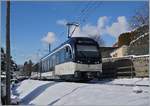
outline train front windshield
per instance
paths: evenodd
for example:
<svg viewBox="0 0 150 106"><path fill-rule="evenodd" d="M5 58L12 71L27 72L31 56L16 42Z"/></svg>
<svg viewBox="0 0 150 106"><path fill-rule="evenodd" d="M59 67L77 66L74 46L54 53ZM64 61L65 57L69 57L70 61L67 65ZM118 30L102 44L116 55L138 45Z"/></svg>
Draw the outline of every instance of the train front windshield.
<svg viewBox="0 0 150 106"><path fill-rule="evenodd" d="M77 44L77 56L80 61L84 61L91 60L93 62L99 61L100 57L100 54L97 46L95 45L85 45Z"/></svg>

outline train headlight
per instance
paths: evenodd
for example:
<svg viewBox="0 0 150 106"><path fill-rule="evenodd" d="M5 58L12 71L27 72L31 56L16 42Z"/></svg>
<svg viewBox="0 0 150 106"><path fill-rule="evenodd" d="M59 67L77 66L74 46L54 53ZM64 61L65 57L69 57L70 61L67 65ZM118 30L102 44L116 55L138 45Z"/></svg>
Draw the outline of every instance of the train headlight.
<svg viewBox="0 0 150 106"><path fill-rule="evenodd" d="M83 64L81 63L83 62L78 60L77 62Z"/></svg>
<svg viewBox="0 0 150 106"><path fill-rule="evenodd" d="M101 62L98 61L96 62L95 63L95 64L99 64Z"/></svg>

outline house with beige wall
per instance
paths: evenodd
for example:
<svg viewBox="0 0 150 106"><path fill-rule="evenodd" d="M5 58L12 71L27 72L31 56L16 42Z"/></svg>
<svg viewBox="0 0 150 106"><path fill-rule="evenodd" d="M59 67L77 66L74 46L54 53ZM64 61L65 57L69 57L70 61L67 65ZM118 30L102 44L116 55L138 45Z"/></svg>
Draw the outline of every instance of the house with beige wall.
<svg viewBox="0 0 150 106"><path fill-rule="evenodd" d="M124 45L118 48L112 52L110 54L112 58L121 57L128 55L128 46Z"/></svg>

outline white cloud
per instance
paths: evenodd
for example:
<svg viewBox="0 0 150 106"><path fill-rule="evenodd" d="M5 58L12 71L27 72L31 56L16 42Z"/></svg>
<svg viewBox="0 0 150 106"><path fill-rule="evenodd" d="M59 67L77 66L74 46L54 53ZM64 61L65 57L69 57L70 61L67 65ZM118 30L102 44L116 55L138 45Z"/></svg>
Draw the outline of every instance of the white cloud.
<svg viewBox="0 0 150 106"><path fill-rule="evenodd" d="M107 26L107 29L106 30L108 34L114 36L114 37L118 37L121 33L129 31L129 26L127 21L125 17L126 16L120 16L117 18L117 22L112 23L112 25L111 26Z"/></svg>
<svg viewBox="0 0 150 106"><path fill-rule="evenodd" d="M58 20L56 23L59 25L66 26L67 22L67 20L63 19L62 20Z"/></svg>
<svg viewBox="0 0 150 106"><path fill-rule="evenodd" d="M107 31L106 32L107 23L109 20L110 19L106 16L102 16L101 18L100 16L97 22L97 27L101 35L105 34Z"/></svg>
<svg viewBox="0 0 150 106"><path fill-rule="evenodd" d="M92 25L88 24L82 27L83 34L84 33L88 36L90 37L91 35L91 37L99 35L99 31L97 27L98 26L94 26Z"/></svg>
<svg viewBox="0 0 150 106"><path fill-rule="evenodd" d="M97 27L100 28L104 28L105 27L108 20L108 17L106 16L102 16L101 18L100 16L97 22Z"/></svg>
<svg viewBox="0 0 150 106"><path fill-rule="evenodd" d="M48 32L47 36L45 36L40 40L44 43L49 44L53 43L56 39L55 37L55 33L52 32Z"/></svg>
<svg viewBox="0 0 150 106"><path fill-rule="evenodd" d="M81 30L78 26L72 36L75 37L85 37L96 38L96 36L99 36L99 32L97 27L89 24L86 24L86 25L81 28Z"/></svg>
<svg viewBox="0 0 150 106"><path fill-rule="evenodd" d="M83 28L78 28L78 31L77 29L73 35L73 37L78 37L79 36L84 37L88 37L92 38L96 40L97 38L98 40L100 36L102 31L104 32L103 29L104 31L106 20L107 22L107 17L106 16L100 17L97 23L97 25L93 26L95 25L87 24L82 27Z"/></svg>
<svg viewBox="0 0 150 106"><path fill-rule="evenodd" d="M118 16L115 22L112 22L110 25L110 21L111 22L109 17L107 16L102 16L97 20L97 24L95 25L87 24L81 27L76 27L76 29L73 34L72 37L88 37L92 38L96 40L100 40L98 39L101 38L101 35L108 35L112 36L116 38L122 33L130 31L129 30L129 26L125 16ZM66 26L67 21L64 19L60 20L59 19L56 23L60 25ZM49 40L47 41L46 39L52 38L50 37L51 36L47 37L44 39L42 39L46 42L50 41ZM71 27L71 34L72 32L73 31L75 27ZM53 36L52 31L50 35L52 34Z"/></svg>
<svg viewBox="0 0 150 106"><path fill-rule="evenodd" d="M97 22L97 25L94 26L94 25L87 24L82 27L83 28L78 28L73 35L73 37L81 36L84 37L90 37L96 39L94 38L99 38L101 34L102 35L107 34L114 37L117 37L122 33L129 31L129 26L127 21L125 17L126 16L120 16L118 17L116 22L115 22L110 25L106 24L109 22L109 18L106 16L102 16L101 18L100 16Z"/></svg>

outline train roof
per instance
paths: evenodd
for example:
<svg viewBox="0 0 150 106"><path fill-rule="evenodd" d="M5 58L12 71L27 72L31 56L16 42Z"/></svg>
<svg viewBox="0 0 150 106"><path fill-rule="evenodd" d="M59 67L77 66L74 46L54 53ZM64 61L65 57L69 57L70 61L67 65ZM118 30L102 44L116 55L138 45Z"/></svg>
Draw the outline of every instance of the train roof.
<svg viewBox="0 0 150 106"><path fill-rule="evenodd" d="M85 37L72 37L70 38L66 41L57 47L47 54L40 59L46 58L45 57L53 52L65 44L73 42L76 42L78 40L89 40L94 42L96 40L91 39L93 38Z"/></svg>

